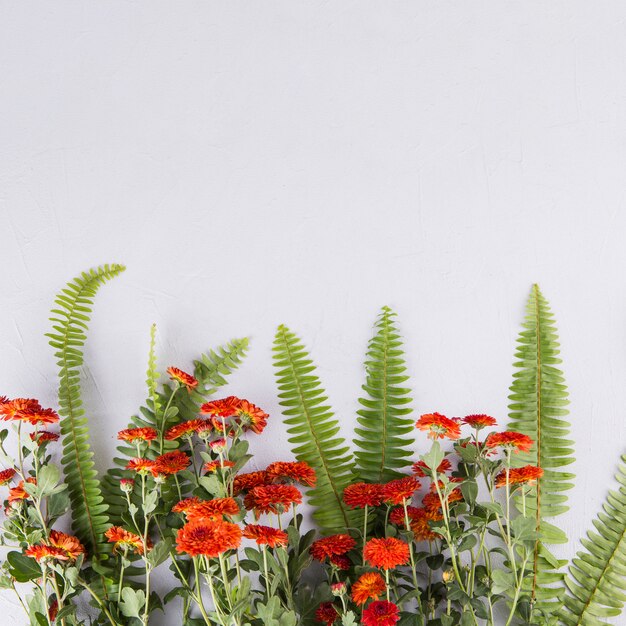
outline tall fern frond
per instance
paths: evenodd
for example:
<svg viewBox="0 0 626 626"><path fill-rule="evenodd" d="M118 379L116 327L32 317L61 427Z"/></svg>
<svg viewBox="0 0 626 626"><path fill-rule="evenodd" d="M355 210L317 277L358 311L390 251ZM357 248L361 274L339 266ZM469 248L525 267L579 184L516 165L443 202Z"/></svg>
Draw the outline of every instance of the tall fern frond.
<svg viewBox="0 0 626 626"><path fill-rule="evenodd" d="M618 491L610 491L601 511L593 523L596 530L587 532L587 539L581 539L585 550L577 552L577 557L573 559L569 569L569 575L565 581L568 591L564 599L565 606L559 617L565 626L600 626L606 624L604 618L621 615L626 600L626 456L622 456L616 477L620 485Z"/></svg>
<svg viewBox="0 0 626 626"><path fill-rule="evenodd" d="M315 371L315 367L302 343L295 334L282 324L276 332L273 351L279 397L289 434L293 452L298 460L305 461L315 469L317 474L317 484L309 493L309 501L314 508L314 517L322 531L337 532L355 526L355 514L347 508L342 499L343 490L350 482L353 475L354 463L349 448L338 434L340 427L329 406L325 404L327 398Z"/></svg>
<svg viewBox="0 0 626 626"><path fill-rule="evenodd" d="M410 389L403 384L410 378L406 373L406 368L401 337L394 321L395 314L390 308L385 306L379 316L375 326L375 333L369 343L365 364L366 381L362 388L367 394L368 398L359 398L359 403L364 407L357 412L359 416L357 420L360 426L355 429L356 461L356 470L361 480L368 482L386 482L398 477L410 463L412 438L409 434L414 431L413 420L407 417L413 410L407 406L411 401Z"/></svg>
<svg viewBox="0 0 626 626"><path fill-rule="evenodd" d="M157 391L158 391L159 373L157 367L157 361L155 352L156 332L156 324L152 324L150 331L149 353L148 360L148 366L146 374L146 382L148 390L148 397L152 404L152 410L156 413L158 413L160 409L160 402Z"/></svg>
<svg viewBox="0 0 626 626"><path fill-rule="evenodd" d="M553 315L538 286L534 284L527 305L527 314L518 341L515 366L518 370L510 388L510 428L530 436L535 442L530 452L513 456L517 465L534 464L543 469L545 473L525 498L526 514L535 517L537 536L524 590L530 595L538 610L550 611L562 591L555 583L563 579L559 570L562 564L546 549L546 545L567 542L565 532L545 520L567 512L567 496L563 493L572 487L573 474L564 472L561 468L573 462L573 441L569 440L569 423L563 418L567 415L568 395L562 372L556 366L561 363L558 338Z"/></svg>
<svg viewBox="0 0 626 626"><path fill-rule="evenodd" d="M114 264L99 267L83 273L72 281L57 295L52 313L53 331L47 334L51 346L56 350L55 355L59 369L59 384L58 397L63 453L61 461L65 472L72 509L72 521L74 532L94 556L98 557L101 538L108 524L107 506L103 499L89 441L89 429L81 397L80 380L80 368L83 363L83 349L94 298L99 287L123 271L125 266Z"/></svg>

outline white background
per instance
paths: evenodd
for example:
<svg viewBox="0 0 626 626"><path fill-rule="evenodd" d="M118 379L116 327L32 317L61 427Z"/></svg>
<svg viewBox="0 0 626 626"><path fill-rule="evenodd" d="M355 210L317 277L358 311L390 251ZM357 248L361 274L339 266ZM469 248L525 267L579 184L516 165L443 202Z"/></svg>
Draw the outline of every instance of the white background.
<svg viewBox="0 0 626 626"><path fill-rule="evenodd" d="M265 437L254 441L258 465L290 456L275 395L270 348L275 327L284 321L306 339L348 436L355 420L364 349L379 307L387 303L399 313L412 373L416 413L437 410L450 415L487 411L505 422L515 340L531 283L538 281L558 316L577 452L571 510L559 520L572 539L560 553L572 556L604 497L620 454L626 452L626 186L626 5L622 2L446 2L296 1L246 2L80 1L30 2L0 1L0 265L2 269L0 394L38 396L47 406L55 403L55 363L43 335L54 294L77 272L104 262L126 262L128 271L99 292L87 348L86 391L98 466L107 468L117 432L143 400L149 324L158 323L160 364L186 367L202 351L237 336L251 335L251 354L227 391L249 398L273 414ZM24 623L12 597L0 598L1 623Z"/></svg>

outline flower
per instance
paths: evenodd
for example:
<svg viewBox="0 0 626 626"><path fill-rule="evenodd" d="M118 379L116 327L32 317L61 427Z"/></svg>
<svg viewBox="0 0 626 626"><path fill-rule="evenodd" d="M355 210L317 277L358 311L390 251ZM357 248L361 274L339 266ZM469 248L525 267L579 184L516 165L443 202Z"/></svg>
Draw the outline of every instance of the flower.
<svg viewBox="0 0 626 626"><path fill-rule="evenodd" d="M424 461L420 460L412 465L412 471L414 475L420 477L424 477L430 474L430 469ZM441 462L437 468L437 473L444 473L452 468L450 461L445 457Z"/></svg>
<svg viewBox="0 0 626 626"><path fill-rule="evenodd" d="M366 561L374 567L380 568L388 570L407 563L409 559L409 547L407 543L392 537L387 538L378 538L370 539L365 545L363 555Z"/></svg>
<svg viewBox="0 0 626 626"><path fill-rule="evenodd" d="M174 425L167 430L164 438L167 440L175 440L185 436L190 436L197 432L198 429L205 424L206 420L198 419L193 419Z"/></svg>
<svg viewBox="0 0 626 626"><path fill-rule="evenodd" d="M49 622L54 623L57 617L58 613L58 600L54 599L50 604L48 610Z"/></svg>
<svg viewBox="0 0 626 626"><path fill-rule="evenodd" d="M527 483L535 482L543 476L544 472L542 468L532 465L527 465L519 468L510 468L508 475L508 482L509 486ZM504 487L507 483L507 474L505 469L496 476L495 484L496 488Z"/></svg>
<svg viewBox="0 0 626 626"><path fill-rule="evenodd" d="M356 541L350 535L344 534L337 534L328 536L315 541L310 548L310 553L313 558L318 561L323 562L328 558L335 556L341 556L345 555L356 546Z"/></svg>
<svg viewBox="0 0 626 626"><path fill-rule="evenodd" d="M178 382L181 386L185 386L190 392L197 387L198 381L195 377L187 373L182 370L172 366L167 368L167 372L170 378L171 379Z"/></svg>
<svg viewBox="0 0 626 626"><path fill-rule="evenodd" d="M118 432L118 440L121 440L133 443L137 441L144 441L149 442L154 440L159 436L155 429L147 427L137 427L139 428L125 429Z"/></svg>
<svg viewBox="0 0 626 626"><path fill-rule="evenodd" d="M49 408L44 409L42 408L38 408L25 411L14 417L13 419L27 422L34 426L42 424L51 424L59 422L59 416L53 409Z"/></svg>
<svg viewBox="0 0 626 626"><path fill-rule="evenodd" d="M265 470L269 480L274 481L285 479L290 479L303 485L313 487L316 483L316 474L314 469L306 462L273 462Z"/></svg>
<svg viewBox="0 0 626 626"><path fill-rule="evenodd" d="M185 512L186 516L189 521L222 521L224 516L234 516L240 513L239 504L232 498L229 497L225 498L218 498L207 501L200 501L191 505Z"/></svg>
<svg viewBox="0 0 626 626"><path fill-rule="evenodd" d="M341 581L330 585L331 592L333 596L339 597L345 595L347 590L346 582Z"/></svg>
<svg viewBox="0 0 626 626"><path fill-rule="evenodd" d="M120 487L121 491L127 493L131 493L133 490L135 484L135 480L131 479L124 478L120 480Z"/></svg>
<svg viewBox="0 0 626 626"><path fill-rule="evenodd" d="M242 534L241 528L237 525L229 522L193 521L186 524L178 531L176 540L178 553L188 553L191 557L202 555L212 559L229 550L238 548L241 542Z"/></svg>
<svg viewBox="0 0 626 626"><path fill-rule="evenodd" d="M136 471L134 472L140 473L144 472L145 473L152 470L155 464L154 461L144 458L133 458L126 464L126 469Z"/></svg>
<svg viewBox="0 0 626 626"><path fill-rule="evenodd" d="M194 506L200 503L201 501L196 495L191 497L187 498L180 501L172 507L172 512L177 513L185 513L189 510Z"/></svg>
<svg viewBox="0 0 626 626"><path fill-rule="evenodd" d="M361 575L354 583L351 589L353 602L358 605L363 605L370 599L378 600L378 598L386 592L386 583L380 574L376 572L368 572Z"/></svg>
<svg viewBox="0 0 626 626"><path fill-rule="evenodd" d="M438 509L434 510L435 511L411 506L407 507L410 529L413 532L415 541L431 541L439 537L431 528L429 522L432 521L438 521L442 519ZM391 512L389 518L392 523L403 526L406 525L405 513L403 507L396 507ZM438 497L436 502L439 504Z"/></svg>
<svg viewBox="0 0 626 626"><path fill-rule="evenodd" d="M43 561L44 563L50 561L56 560L61 561L67 561L69 558L63 549L43 544L37 544L28 547L25 552L26 556L36 559L39 563Z"/></svg>
<svg viewBox="0 0 626 626"><path fill-rule="evenodd" d="M528 452L531 448L534 442L529 436L515 431L505 431L498 433L493 433L488 436L485 442L485 446L488 448L502 447L506 449L512 449L516 451Z"/></svg>
<svg viewBox="0 0 626 626"><path fill-rule="evenodd" d="M428 436L433 439L437 439L446 437L452 440L458 439L461 435L460 426L456 421L438 413L423 414L416 423L417 428L424 431L428 431Z"/></svg>
<svg viewBox="0 0 626 626"><path fill-rule="evenodd" d="M431 485L431 491L423 497L422 503L427 511L431 513L436 513L440 511L441 507L441 500L434 487L434 485ZM461 489L455 488L447 496L447 505L463 500Z"/></svg>
<svg viewBox="0 0 626 626"><path fill-rule="evenodd" d="M9 503L20 500L24 500L30 498L30 496L24 488L24 481L20 481L16 487L9 489L8 500ZM32 477L26 478L26 483L33 484L37 484L36 479Z"/></svg>
<svg viewBox="0 0 626 626"><path fill-rule="evenodd" d="M469 425L475 429L479 430L485 427L490 427L498 425L496 419L490 416L483 414L474 414L466 416L462 419L463 423Z"/></svg>
<svg viewBox="0 0 626 626"><path fill-rule="evenodd" d="M105 532L105 536L109 542L114 544L113 550L116 551L121 547L125 553L129 549L140 555L144 554L144 543L142 537L123 528L118 526L112 526ZM152 548L150 542L148 545L148 549Z"/></svg>
<svg viewBox="0 0 626 626"><path fill-rule="evenodd" d="M243 532L243 536L256 541L257 545L266 545L272 548L277 546L284 547L288 545L288 536L286 532L269 526L249 524L246 527Z"/></svg>
<svg viewBox="0 0 626 626"><path fill-rule="evenodd" d="M1 399L5 400L0 404L0 414L4 420L20 420L23 418L23 414L32 411L40 410L42 408L40 404L36 399L18 398L9 401L4 395Z"/></svg>
<svg viewBox="0 0 626 626"><path fill-rule="evenodd" d="M408 517L410 523L414 516L418 515L419 508L412 506L406 506L406 516L404 506L397 506L391 510L389 517L389 521L394 524L402 526L406 526L406 517Z"/></svg>
<svg viewBox="0 0 626 626"><path fill-rule="evenodd" d="M329 557L329 561L332 565L341 570L349 570L351 565L350 559L345 555L333 555Z"/></svg>
<svg viewBox="0 0 626 626"><path fill-rule="evenodd" d="M223 438L219 438L209 442L209 446L213 452L219 455L223 454L227 449L227 441Z"/></svg>
<svg viewBox="0 0 626 626"><path fill-rule="evenodd" d="M363 626L394 626L400 619L400 615L398 607L394 603L384 600L379 600L371 603L367 608L363 610L362 617L362 622Z"/></svg>
<svg viewBox="0 0 626 626"><path fill-rule="evenodd" d="M258 434L262 433L267 424L268 414L255 405L244 399L241 399L235 414L237 421L244 431L251 430L255 433Z"/></svg>
<svg viewBox="0 0 626 626"><path fill-rule="evenodd" d="M76 560L81 554L85 554L85 548L78 538L72 535L69 535L59 531L53 530L49 534L48 544L53 547L63 550L68 559L72 560Z"/></svg>
<svg viewBox="0 0 626 626"><path fill-rule="evenodd" d="M204 471L209 472L215 472L220 469L231 468L235 466L235 462L228 460L215 460L206 463L203 467Z"/></svg>
<svg viewBox="0 0 626 626"><path fill-rule="evenodd" d="M352 508L364 508L367 506L378 506L382 503L383 497L382 485L375 483L367 483L359 482L346 487L343 492L343 499L346 505Z"/></svg>
<svg viewBox="0 0 626 626"><path fill-rule="evenodd" d="M0 485L3 486L9 483L17 473L14 468L9 468L0 472Z"/></svg>
<svg viewBox="0 0 626 626"><path fill-rule="evenodd" d="M421 484L414 476L407 476L406 477L393 480L383 485L382 490L383 500L395 504L401 504L406 500L411 499L416 491L420 488Z"/></svg>
<svg viewBox="0 0 626 626"><path fill-rule="evenodd" d="M32 441L36 441L37 445L40 446L46 442L51 441L57 441L60 436L59 434L44 430L41 431L30 433L30 438Z"/></svg>
<svg viewBox="0 0 626 626"><path fill-rule="evenodd" d="M302 503L302 493L293 485L271 484L269 485L261 485L253 488L244 498L244 505L249 510L254 509L257 516L261 513L274 513L279 514L291 506Z"/></svg>
<svg viewBox="0 0 626 626"><path fill-rule="evenodd" d="M257 471L236 475L233 481L233 491L235 496L243 492L251 491L254 487L271 483L265 471Z"/></svg>
<svg viewBox="0 0 626 626"><path fill-rule="evenodd" d="M319 622L323 623L327 626L331 626L340 619L340 615L333 604L330 602L321 603L315 613L315 619Z"/></svg>
<svg viewBox="0 0 626 626"><path fill-rule="evenodd" d="M205 403L201 406L201 412L207 414L218 417L227 418L235 415L240 405L241 401L240 399L234 396L229 396L229 397L212 401Z"/></svg>
<svg viewBox="0 0 626 626"><path fill-rule="evenodd" d="M164 475L172 475L184 470L189 466L190 462L188 455L181 451L175 450L157 457L151 470L154 476L159 474Z"/></svg>

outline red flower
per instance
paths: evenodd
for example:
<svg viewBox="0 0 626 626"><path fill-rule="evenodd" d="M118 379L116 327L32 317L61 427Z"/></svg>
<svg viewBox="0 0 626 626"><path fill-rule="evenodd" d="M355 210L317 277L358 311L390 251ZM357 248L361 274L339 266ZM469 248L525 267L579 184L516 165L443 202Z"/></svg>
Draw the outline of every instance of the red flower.
<svg viewBox="0 0 626 626"><path fill-rule="evenodd" d="M188 421L182 422L173 426L166 431L164 439L169 440L175 440L185 436L192 436L200 428L205 425L205 420L199 419L194 419Z"/></svg>
<svg viewBox="0 0 626 626"><path fill-rule="evenodd" d="M51 424L59 422L59 415L51 408L44 409L42 408L27 410L17 416L17 414L13 419L27 422L34 426L42 424Z"/></svg>
<svg viewBox="0 0 626 626"><path fill-rule="evenodd" d="M37 562L45 562L57 560L58 561L67 561L69 558L63 549L43 544L37 544L28 547L25 552L26 555L37 560Z"/></svg>
<svg viewBox="0 0 626 626"><path fill-rule="evenodd" d="M201 501L191 504L185 511L188 521L222 521L225 516L231 517L240 513L239 507L236 501L232 498L218 498L208 501Z"/></svg>
<svg viewBox="0 0 626 626"><path fill-rule="evenodd" d="M467 424L476 429L479 430L485 427L490 427L498 425L496 419L490 416L483 414L473 414L467 416L463 418L463 423Z"/></svg>
<svg viewBox="0 0 626 626"><path fill-rule="evenodd" d="M84 547L77 537L59 531L53 530L50 533L48 541L49 545L64 551L69 560L76 560L80 554L85 554L85 549Z"/></svg>
<svg viewBox="0 0 626 626"><path fill-rule="evenodd" d="M409 548L408 544L396 538L391 537L389 538L377 538L371 539L365 544L364 553L365 560L374 567L388 570L407 563L409 559Z"/></svg>
<svg viewBox="0 0 626 626"><path fill-rule="evenodd" d="M40 404L36 399L18 398L9 401L4 395L1 400L5 400L0 405L0 414L4 420L23 420L25 414L31 411L36 411L42 408Z"/></svg>
<svg viewBox="0 0 626 626"><path fill-rule="evenodd" d="M350 559L345 555L333 555L329 557L329 562L336 567L341 570L346 570L350 569L351 563Z"/></svg>
<svg viewBox="0 0 626 626"><path fill-rule="evenodd" d="M9 489L8 502L11 503L15 501L29 499L30 495L26 491L24 488L24 481L20 481L16 487ZM37 484L36 479L32 477L26 478L26 483L33 484Z"/></svg>
<svg viewBox="0 0 626 626"><path fill-rule="evenodd" d="M345 504L351 508L364 508L367 506L379 506L383 500L383 486L375 483L372 484L360 482L348 486L344 489L343 498Z"/></svg>
<svg viewBox="0 0 626 626"><path fill-rule="evenodd" d="M218 417L225 418L231 417L235 415L241 403L240 399L234 396L229 396L229 397L208 402L201 406L201 412L207 414Z"/></svg>
<svg viewBox="0 0 626 626"><path fill-rule="evenodd" d="M242 533L244 537L255 540L258 545L266 545L272 548L278 546L285 547L288 543L288 536L286 532L269 526L248 524Z"/></svg>
<svg viewBox="0 0 626 626"><path fill-rule="evenodd" d="M30 433L30 439L36 442L39 447L46 442L51 441L57 441L61 435L51 432L45 430L41 430L41 431Z"/></svg>
<svg viewBox="0 0 626 626"><path fill-rule="evenodd" d="M310 553L314 559L322 562L329 558L336 556L341 556L345 555L356 546L356 541L350 536L346 534L337 534L319 539L311 544Z"/></svg>
<svg viewBox="0 0 626 626"><path fill-rule="evenodd" d="M409 523L418 513L419 509L414 506L406 506L406 516L404 506L397 506L391 510L389 517L389 521L394 524L401 526L406 526L406 518L408 515Z"/></svg>
<svg viewBox="0 0 626 626"><path fill-rule="evenodd" d="M203 467L204 471L211 473L215 472L220 469L231 468L235 466L235 462L228 460L216 460L205 463Z"/></svg>
<svg viewBox="0 0 626 626"><path fill-rule="evenodd" d="M138 441L144 441L149 442L154 440L159 436L155 429L147 427L137 427L139 428L125 429L118 432L118 440L122 440L131 443Z"/></svg>
<svg viewBox="0 0 626 626"><path fill-rule="evenodd" d="M154 476L159 474L164 475L172 475L184 470L189 466L190 462L188 455L181 451L176 450L169 452L157 457L151 470Z"/></svg>
<svg viewBox="0 0 626 626"><path fill-rule="evenodd" d="M433 513L439 512L441 508L441 501L439 496L436 492L434 485L431 485L431 489L430 493L426 494L423 499L422 502L426 510ZM447 497L447 505L463 500L462 492L457 488L450 492Z"/></svg>
<svg viewBox="0 0 626 626"><path fill-rule="evenodd" d="M242 533L240 527L233 523L225 522L196 521L187 523L178 531L176 540L178 553L186 553L193 557L202 555L212 559L229 550L237 549L241 543Z"/></svg>
<svg viewBox="0 0 626 626"><path fill-rule="evenodd" d="M17 473L14 468L9 468L0 472L0 485L3 486L9 483Z"/></svg>
<svg viewBox="0 0 626 626"><path fill-rule="evenodd" d="M244 498L244 505L249 510L254 509L256 515L263 513L280 513L287 509L292 505L302 504L302 494L297 488L291 485L273 484L268 485L261 485L253 488Z"/></svg>
<svg viewBox="0 0 626 626"><path fill-rule="evenodd" d="M253 404L242 398L236 411L237 421L244 431L251 430L257 434L260 434L266 426L269 415Z"/></svg>
<svg viewBox="0 0 626 626"><path fill-rule="evenodd" d="M438 521L442 519L442 515L438 512L440 503L437 497L437 509L434 511L411 506L407 507L410 529L413 532L415 541L431 541L439 537L431 528L429 522L432 521ZM395 524L402 526L406 526L405 512L403 507L398 507L393 509L389 517L390 521Z"/></svg>
<svg viewBox="0 0 626 626"><path fill-rule="evenodd" d="M327 626L331 626L335 623L340 620L340 615L332 603L327 602L321 604L316 611L315 616L316 620L326 625Z"/></svg>
<svg viewBox="0 0 626 626"><path fill-rule="evenodd" d="M382 486L382 490L383 500L395 504L401 504L406 500L410 500L414 494L421 486L419 481L414 476L408 476L406 477L390 481Z"/></svg>
<svg viewBox="0 0 626 626"><path fill-rule="evenodd" d="M400 613L398 608L394 603L383 600L372 602L367 608L363 610L362 617L362 622L363 626L394 626L400 619Z"/></svg>
<svg viewBox="0 0 626 626"><path fill-rule="evenodd" d="M186 387L189 392L196 388L198 384L198 380L196 378L180 369L174 367L170 367L166 370L171 379L177 381L181 385Z"/></svg>
<svg viewBox="0 0 626 626"><path fill-rule="evenodd" d="M113 550L116 552L121 545L124 552L130 550L140 555L144 554L144 543L142 537L123 528L118 526L112 526L105 532L105 536L109 542L114 544ZM151 549L151 544L148 544L148 549Z"/></svg>
<svg viewBox="0 0 626 626"><path fill-rule="evenodd" d="M430 469L425 462L421 460L413 464L412 469L413 474L419 477L424 477L430 474ZM443 473L450 470L452 466L450 462L447 458L444 458L439 465L437 469L437 473Z"/></svg>
<svg viewBox="0 0 626 626"><path fill-rule="evenodd" d="M304 485L312 487L316 485L316 474L314 469L306 462L273 462L265 469L267 477L271 481L276 481L289 479Z"/></svg>
<svg viewBox="0 0 626 626"><path fill-rule="evenodd" d="M515 431L504 431L506 432L493 433L488 436L485 442L485 446L488 448L502 447L508 449L513 449L516 451L528 452L531 448L534 442L529 436Z"/></svg>
<svg viewBox="0 0 626 626"><path fill-rule="evenodd" d="M193 496L182 500L177 503L177 504L172 507L172 512L177 513L185 513L193 507L201 502L197 496Z"/></svg>
<svg viewBox="0 0 626 626"><path fill-rule="evenodd" d="M518 468L512 468L509 470L508 481L509 486L527 483L535 482L542 477L544 473L543 469L533 465L528 465ZM496 477L495 484L496 488L504 487L507 483L507 478L506 471L502 470Z"/></svg>
<svg viewBox="0 0 626 626"><path fill-rule="evenodd" d="M424 431L428 431L428 436L433 439L437 439L446 437L452 440L458 439L461 435L460 426L456 421L438 413L422 415L416 423L417 428Z"/></svg>
<svg viewBox="0 0 626 626"><path fill-rule="evenodd" d="M233 481L233 491L235 496L241 493L250 491L255 487L269 484L271 481L264 470L236 475Z"/></svg>
<svg viewBox="0 0 626 626"><path fill-rule="evenodd" d="M363 574L356 580L351 589L353 602L358 605L363 605L370 599L378 600L378 598L386 592L386 583L379 573L375 572L368 572Z"/></svg>
<svg viewBox="0 0 626 626"><path fill-rule="evenodd" d="M154 468L154 461L144 458L134 458L130 459L126 466L126 469L136 471L134 472L142 473L142 472L146 473L150 471Z"/></svg>

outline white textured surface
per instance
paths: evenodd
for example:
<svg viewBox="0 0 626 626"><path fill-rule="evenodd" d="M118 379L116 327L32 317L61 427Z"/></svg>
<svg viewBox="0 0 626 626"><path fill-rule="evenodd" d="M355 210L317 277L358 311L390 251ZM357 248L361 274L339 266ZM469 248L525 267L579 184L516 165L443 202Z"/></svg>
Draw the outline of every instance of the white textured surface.
<svg viewBox="0 0 626 626"><path fill-rule="evenodd" d="M347 431L352 427L361 378L361 359L378 306L388 303L399 312L413 375L416 411L436 410L456 414L483 410L505 419L514 343L530 283L538 280L558 315L578 456L571 511L560 519L573 541L562 552L571 555L603 499L619 455L626 451L626 213L626 47L624 2L322 2L4 1L0 1L0 219L2 276L0 394L37 396L50 405L55 398L55 364L43 335L53 294L79 270L107 261L125 262L129 269L99 294L87 350L87 394L99 467L106 468L116 432L144 399L144 373L149 323L158 322L160 363L186 367L199 352L235 336L252 335L252 354L228 390L250 398L273 413L267 437L255 442L259 465L289 452L276 404L269 350L275 325L284 321L306 339ZM0 597L1 622L23 623L10 596Z"/></svg>

